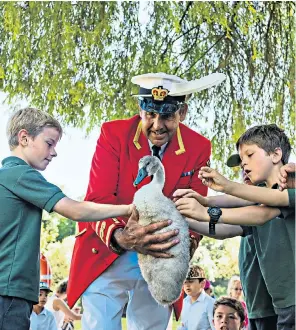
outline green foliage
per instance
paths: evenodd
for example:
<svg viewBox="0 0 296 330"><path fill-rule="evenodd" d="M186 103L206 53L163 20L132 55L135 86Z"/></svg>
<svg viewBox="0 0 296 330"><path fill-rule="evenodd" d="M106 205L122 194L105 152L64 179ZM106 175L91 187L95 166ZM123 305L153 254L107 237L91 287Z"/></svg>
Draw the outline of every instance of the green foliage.
<svg viewBox="0 0 296 330"><path fill-rule="evenodd" d="M63 218L59 220L58 227L58 232L57 241L61 241L65 238L67 237L75 234L76 227L76 223L69 219Z"/></svg>
<svg viewBox="0 0 296 330"><path fill-rule="evenodd" d="M41 252L45 252L49 243L55 242L59 234L57 224L59 222L60 216L55 213L48 214L45 210L43 214L41 226L41 244L40 248Z"/></svg>
<svg viewBox="0 0 296 330"><path fill-rule="evenodd" d="M68 277L74 243L75 223L74 221L64 218L54 212L50 214L44 211L43 216L41 230L41 251L47 258L49 262L52 269L52 287L54 288L64 278Z"/></svg>
<svg viewBox="0 0 296 330"><path fill-rule="evenodd" d="M218 298L222 296L227 296L227 288L226 286L216 285L215 284L214 293L216 298Z"/></svg>
<svg viewBox="0 0 296 330"><path fill-rule="evenodd" d="M222 240L216 240L204 236L191 262L200 266L204 269L209 280L212 281L215 288L215 294L220 295L225 293L228 280L232 275L239 274L238 263L238 254L240 241L240 237ZM217 291L216 290L216 285L218 285Z"/></svg>
<svg viewBox="0 0 296 330"><path fill-rule="evenodd" d="M130 96L131 92L136 92L136 87L131 85L130 78L134 75L149 72L162 71L182 76L188 79L194 79L213 72L225 72L228 81L217 88L201 92L192 104L192 111L187 123L203 132L210 108L215 110L214 126L210 135L214 145L214 157L224 163L227 156L223 151L248 127L256 123L274 122L285 128L292 136L294 126L290 119L295 110L295 20L295 3L290 1L285 2L241 1L229 2L209 1L197 2L191 1L183 2L165 1L157 2L123 1L119 2L95 1L17 2L0 2L0 88L9 94L10 99L16 96L26 97L34 105L56 115L66 123L80 127L86 122L89 129L106 120L130 116L137 111L136 103Z"/></svg>
<svg viewBox="0 0 296 330"><path fill-rule="evenodd" d="M51 242L47 245L44 253L48 259L49 262L52 269L52 287L55 288L58 283L69 276L70 265L71 261L72 253L75 239L73 235L65 238L60 242Z"/></svg>

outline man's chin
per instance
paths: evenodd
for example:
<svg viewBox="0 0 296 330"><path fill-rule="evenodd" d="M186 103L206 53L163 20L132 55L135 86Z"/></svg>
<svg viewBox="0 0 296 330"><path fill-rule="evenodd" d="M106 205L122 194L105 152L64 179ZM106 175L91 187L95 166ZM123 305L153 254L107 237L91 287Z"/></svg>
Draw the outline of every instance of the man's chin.
<svg viewBox="0 0 296 330"><path fill-rule="evenodd" d="M166 143L168 142L166 138L160 138L162 139L154 138L155 137L149 139L152 144L157 146L160 147Z"/></svg>

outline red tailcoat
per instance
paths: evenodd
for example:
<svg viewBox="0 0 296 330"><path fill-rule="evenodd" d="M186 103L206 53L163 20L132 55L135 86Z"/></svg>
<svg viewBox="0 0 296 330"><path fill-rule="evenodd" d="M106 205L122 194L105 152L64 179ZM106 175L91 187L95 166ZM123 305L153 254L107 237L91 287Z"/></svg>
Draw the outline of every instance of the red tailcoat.
<svg viewBox="0 0 296 330"><path fill-rule="evenodd" d="M151 154L147 138L142 134L140 117L138 115L126 120L118 120L105 123L102 126L90 172L90 179L86 197L86 200L98 203L113 204L130 204L137 189L151 181L148 177L137 188L132 185L138 173L138 162L143 156ZM79 222L79 228L73 252L68 287L68 304L72 307L89 285L119 257L109 247L111 236L115 229L125 226L127 219L121 218L110 218L96 222ZM166 179L163 191L165 196L170 197L177 188L190 188L205 196L207 193L207 189L198 178L198 171L201 166L205 166L210 157L211 147L209 140L180 123L177 133L166 148L162 162L164 166ZM182 299L174 305L177 319L182 309ZM192 233L199 241L200 235Z"/></svg>

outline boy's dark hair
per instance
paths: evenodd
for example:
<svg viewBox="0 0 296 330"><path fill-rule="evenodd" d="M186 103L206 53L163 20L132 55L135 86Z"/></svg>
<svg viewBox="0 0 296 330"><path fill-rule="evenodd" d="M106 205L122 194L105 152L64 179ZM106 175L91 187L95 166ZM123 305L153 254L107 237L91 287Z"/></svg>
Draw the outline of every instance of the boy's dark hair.
<svg viewBox="0 0 296 330"><path fill-rule="evenodd" d="M56 291L57 293L62 294L66 293L67 289L68 281L66 278L66 280L62 280L58 285Z"/></svg>
<svg viewBox="0 0 296 330"><path fill-rule="evenodd" d="M238 314L240 318L242 324L243 321L244 323L245 317L245 312L241 302L236 299L228 297L221 297L214 303L213 314L214 317L215 313L215 312L217 308L221 305L227 306L233 308Z"/></svg>
<svg viewBox="0 0 296 330"><path fill-rule="evenodd" d="M288 162L291 151L291 146L289 140L284 131L274 124L268 125L261 125L255 126L247 130L238 140L236 144L237 151L240 145L245 144L255 144L259 147L264 150L269 154L275 151L276 148L281 148L282 152L282 159L283 164L287 164Z"/></svg>

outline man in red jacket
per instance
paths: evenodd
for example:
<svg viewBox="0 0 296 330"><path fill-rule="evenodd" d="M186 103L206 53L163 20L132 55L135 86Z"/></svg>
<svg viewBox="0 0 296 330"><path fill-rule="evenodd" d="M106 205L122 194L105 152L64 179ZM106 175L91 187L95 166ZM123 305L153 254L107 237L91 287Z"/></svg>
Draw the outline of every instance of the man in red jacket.
<svg viewBox="0 0 296 330"><path fill-rule="evenodd" d="M210 141L181 123L185 118L188 109L186 101L192 93L219 84L226 77L222 74L213 74L198 80L188 82L178 77L161 73L153 73L133 77L132 82L140 86L138 97L139 107L139 114L127 120L116 120L103 124L92 163L86 200L100 203L119 204L131 204L135 191L152 179L147 178L135 188L133 184L138 172L138 162L143 156L153 154L161 159L167 174L163 194L170 198L175 190L181 188L191 188L203 195L207 195L207 189L198 178L198 170L207 163L210 157ZM112 218L92 223L80 223L73 253L68 286L68 302L71 307L81 295L84 309L82 324L84 330L93 329L113 330L121 329L121 318L125 305L129 330L165 330L169 320L172 309L158 305L151 295L139 269L137 258L137 253L149 254L158 257L170 257L168 249L178 243L175 230L159 235L156 231L170 224L169 220L143 227L138 224L137 217L134 213L129 219L119 218ZM182 307L181 300L175 304L175 312L178 318ZM192 241L200 242L199 234L191 234Z"/></svg>

